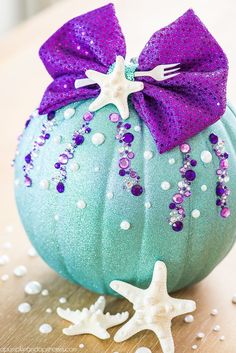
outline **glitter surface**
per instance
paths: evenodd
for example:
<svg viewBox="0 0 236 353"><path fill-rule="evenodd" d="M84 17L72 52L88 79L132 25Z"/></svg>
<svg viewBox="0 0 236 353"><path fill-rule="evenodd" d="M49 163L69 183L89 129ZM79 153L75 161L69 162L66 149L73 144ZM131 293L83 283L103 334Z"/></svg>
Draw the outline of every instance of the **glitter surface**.
<svg viewBox="0 0 236 353"><path fill-rule="evenodd" d="M217 159L206 165L200 161L195 168L197 176L192 186L192 197L185 202L186 221L184 228L179 234L174 233L167 220L169 215L168 205L179 180L179 168L182 162L182 155L178 147L164 154L155 153L151 161L146 161L143 156L145 150L155 150L155 144L149 130L131 106L129 122L133 127L141 125L141 132L133 131L135 138L132 144L136 157L132 160L133 168L139 172L145 192L137 198L122 189L123 181L117 171L119 156L117 152L117 141L114 136L114 124L107 118L115 111L113 106L108 106L96 112L96 117L91 122L92 131L101 131L106 137L105 142L98 147L92 144L90 138L86 139L76 152L73 161L79 164L80 168L75 173L68 167L68 177L64 194L57 193L53 184L46 190L40 189L40 180L45 179L50 180L54 169L54 164L82 119L92 100L72 104L55 112L58 125L51 133L52 137L42 149L32 172L33 184L31 188L24 187L22 167L32 136L38 136L42 125L42 120L34 117L24 133L19 146L20 152L15 161L15 178L21 180L15 192L21 218L27 233L37 251L50 266L60 274L71 281L97 292L115 294L109 287L110 281L116 278L144 288L150 283L154 263L158 260L164 261L168 268L168 289L172 291L182 288L205 277L228 252L234 242L236 225L235 207L231 207L231 217L224 219L218 216L218 209L215 205L215 190ZM235 160L236 132L235 115L229 107L223 118L214 125L188 141L191 148L191 157L200 160L201 151L210 149L209 134L213 131L225 141L227 150L230 156L230 179L228 183L232 192L229 201L229 206L236 204L236 164ZM76 108L75 116L66 121L63 116L65 110L70 107ZM173 187L164 192L160 187L162 180L167 180ZM132 225L128 231L121 230L120 225L123 220L127 220ZM193 209L201 209L201 216L196 220L190 215ZM83 209L77 207L78 200L84 200L87 206ZM53 140L58 135L62 136L62 144L55 144ZM107 199L107 193L112 191L115 196L111 199ZM207 192L201 192L201 185L207 185ZM174 158L175 164L169 165L169 158ZM150 203L151 208L146 208L144 203Z"/></svg>

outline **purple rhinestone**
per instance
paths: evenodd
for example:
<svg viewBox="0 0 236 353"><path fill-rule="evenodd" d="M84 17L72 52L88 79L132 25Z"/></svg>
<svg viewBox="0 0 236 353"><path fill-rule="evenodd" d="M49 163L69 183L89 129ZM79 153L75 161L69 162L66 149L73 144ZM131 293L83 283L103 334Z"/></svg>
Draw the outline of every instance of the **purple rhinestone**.
<svg viewBox="0 0 236 353"><path fill-rule="evenodd" d="M124 126L127 130L131 128L131 124L127 123L125 123Z"/></svg>
<svg viewBox="0 0 236 353"><path fill-rule="evenodd" d="M24 182L26 186L27 187L31 187L32 185L32 181L30 177L26 176L25 177Z"/></svg>
<svg viewBox="0 0 236 353"><path fill-rule="evenodd" d="M180 145L180 151L183 153L189 153L191 149L190 145L188 143L184 143Z"/></svg>
<svg viewBox="0 0 236 353"><path fill-rule="evenodd" d="M192 181L196 178L196 174L193 170L189 169L191 170L187 170L185 173L185 177L188 181Z"/></svg>
<svg viewBox="0 0 236 353"><path fill-rule="evenodd" d="M109 118L111 122L116 123L120 120L120 115L117 113L113 113L109 115Z"/></svg>
<svg viewBox="0 0 236 353"><path fill-rule="evenodd" d="M133 152L128 152L127 156L128 156L129 159L133 159L135 155Z"/></svg>
<svg viewBox="0 0 236 353"><path fill-rule="evenodd" d="M179 204L181 204L184 200L182 195L178 193L174 195L172 199L173 199L174 203Z"/></svg>
<svg viewBox="0 0 236 353"><path fill-rule="evenodd" d="M86 133L90 133L91 132L91 128L87 127L85 130Z"/></svg>
<svg viewBox="0 0 236 353"><path fill-rule="evenodd" d="M170 203L169 205L169 209L175 209L176 208L176 204L174 203Z"/></svg>
<svg viewBox="0 0 236 353"><path fill-rule="evenodd" d="M78 135L80 134L76 135L74 140L76 144L76 145L80 145L84 142L84 138L83 135Z"/></svg>
<svg viewBox="0 0 236 353"><path fill-rule="evenodd" d="M59 164L58 162L54 164L54 167L57 169L59 169L61 165L60 166L60 162Z"/></svg>
<svg viewBox="0 0 236 353"><path fill-rule="evenodd" d="M130 163L129 159L125 158L121 158L119 161L119 165L121 169L127 169L130 165Z"/></svg>
<svg viewBox="0 0 236 353"><path fill-rule="evenodd" d="M225 189L220 185L219 184L216 188L216 194L217 196L221 196L225 193Z"/></svg>
<svg viewBox="0 0 236 353"><path fill-rule="evenodd" d="M225 152L224 154L224 158L227 159L229 156L229 154Z"/></svg>
<svg viewBox="0 0 236 353"><path fill-rule="evenodd" d="M48 139L50 138L50 134L48 133L46 134L45 134L44 138L47 139Z"/></svg>
<svg viewBox="0 0 236 353"><path fill-rule="evenodd" d="M230 216L230 212L231 213L229 208L225 207L223 207L220 213L221 217L226 218L228 218Z"/></svg>
<svg viewBox="0 0 236 353"><path fill-rule="evenodd" d="M63 193L65 189L65 187L63 183L61 182L59 182L56 187L56 188L59 193Z"/></svg>
<svg viewBox="0 0 236 353"><path fill-rule="evenodd" d="M86 112L83 117L84 121L91 121L92 120L94 115L92 115L94 114L90 112Z"/></svg>
<svg viewBox="0 0 236 353"><path fill-rule="evenodd" d="M180 221L175 221L177 222L173 223L172 228L174 231L178 232L182 230L183 228L183 223Z"/></svg>
<svg viewBox="0 0 236 353"><path fill-rule="evenodd" d="M216 200L216 205L219 206L221 206L221 200L219 199Z"/></svg>
<svg viewBox="0 0 236 353"><path fill-rule="evenodd" d="M135 196L139 196L143 193L143 189L141 185L138 184L134 185L131 189L131 193Z"/></svg>
<svg viewBox="0 0 236 353"><path fill-rule="evenodd" d="M31 155L29 152L29 154L25 156L25 161L28 165L31 161Z"/></svg>
<svg viewBox="0 0 236 353"><path fill-rule="evenodd" d="M43 137L42 135L38 137L37 142L39 146L43 146L45 142L45 140L44 135Z"/></svg>
<svg viewBox="0 0 236 353"><path fill-rule="evenodd" d="M25 123L25 130L27 128L31 120L32 119L28 119Z"/></svg>
<svg viewBox="0 0 236 353"><path fill-rule="evenodd" d="M67 154L64 153L60 155L59 158L59 163L62 164L67 164L68 163L68 159L69 159L67 155Z"/></svg>
<svg viewBox="0 0 236 353"><path fill-rule="evenodd" d="M212 144L216 144L218 141L218 136L213 133L211 133L209 137L209 139Z"/></svg>
<svg viewBox="0 0 236 353"><path fill-rule="evenodd" d="M191 166L195 167L197 165L197 161L195 160L191 160L190 162Z"/></svg>
<svg viewBox="0 0 236 353"><path fill-rule="evenodd" d="M119 172L120 177L121 176L124 176L126 174L125 170L121 169Z"/></svg>
<svg viewBox="0 0 236 353"><path fill-rule="evenodd" d="M123 141L126 143L131 143L134 139L134 135L131 133L125 133L123 136Z"/></svg>
<svg viewBox="0 0 236 353"><path fill-rule="evenodd" d="M54 112L56 111L52 111L47 114L47 119L50 121L54 119L56 113Z"/></svg>

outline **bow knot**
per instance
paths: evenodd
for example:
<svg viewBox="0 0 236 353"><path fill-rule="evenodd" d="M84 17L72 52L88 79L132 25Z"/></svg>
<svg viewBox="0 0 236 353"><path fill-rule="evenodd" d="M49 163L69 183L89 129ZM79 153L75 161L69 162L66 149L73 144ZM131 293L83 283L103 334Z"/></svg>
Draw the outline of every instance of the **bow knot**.
<svg viewBox="0 0 236 353"><path fill-rule="evenodd" d="M128 117L127 104L127 98L130 93L132 104L151 132L160 153L170 150L214 123L223 116L226 106L226 89L228 69L227 59L222 49L193 11L189 10L182 16L170 25L154 33L146 45L135 63L129 67L124 65L124 60L126 53L125 40L115 14L114 5L110 4L73 19L60 28L56 33L52 35L40 49L40 56L49 73L54 80L47 89L40 104L39 113L44 114L62 107L72 102L90 98L96 98L92 104L91 109L98 109L109 103L115 104L124 117ZM119 77L115 88L110 92L111 83ZM115 77L119 70L120 75Z"/></svg>

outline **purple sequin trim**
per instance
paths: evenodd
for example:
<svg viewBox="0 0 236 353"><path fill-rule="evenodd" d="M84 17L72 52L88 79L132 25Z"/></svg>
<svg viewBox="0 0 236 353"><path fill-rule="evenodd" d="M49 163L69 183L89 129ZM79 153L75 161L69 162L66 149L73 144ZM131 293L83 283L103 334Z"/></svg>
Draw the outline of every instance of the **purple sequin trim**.
<svg viewBox="0 0 236 353"><path fill-rule="evenodd" d="M119 114L117 113L113 113L108 116L110 121L117 124L117 132L115 138L119 141L120 145L119 150L119 163L118 161L119 169L119 174L123 179L123 189L129 192L134 196L139 196L143 193L144 189L140 184L140 177L136 171L131 167L132 161L135 157L135 155L132 149L132 143L134 140L134 135L130 131L131 127L131 123L123 123Z"/></svg>
<svg viewBox="0 0 236 353"><path fill-rule="evenodd" d="M54 118L55 117L55 113L56 112L52 111L47 114L47 120L43 123L42 128L40 134L37 138L33 143L33 147L31 151L25 156L24 161L25 159L25 164L23 165L24 179L24 183L26 187L31 187L32 185L32 180L30 176L31 171L34 167L34 162L37 158L39 154L40 150L43 145L45 145L46 141L50 139L50 132L52 131L53 127L57 125L57 124ZM26 127L27 127L29 122L26 122Z"/></svg>
<svg viewBox="0 0 236 353"><path fill-rule="evenodd" d="M55 176L53 176L52 181L57 183L56 184L56 189L59 193L63 193L65 190L65 184L67 177L67 167L69 160L74 158L74 154L77 147L83 144L85 138L84 135L88 134L91 132L91 128L89 126L90 121L93 119L93 114L90 112L86 112L83 117L84 122L82 126L79 130L75 130L73 134L71 143L67 146L67 147L59 156L57 161L54 165L55 170L57 170L57 172Z"/></svg>
<svg viewBox="0 0 236 353"><path fill-rule="evenodd" d="M221 217L224 218L228 218L230 215L230 209L227 204L227 201L230 194L230 190L226 185L226 184L229 180L228 172L229 164L228 160L229 156L229 155L225 150L224 141L219 138L218 136L213 133L211 133L209 137L210 142L212 143L213 149L215 153L219 160L219 167L216 172L218 179L216 187L216 197L217 195L216 205L221 208L220 213Z"/></svg>
<svg viewBox="0 0 236 353"><path fill-rule="evenodd" d="M191 183L196 179L196 174L193 168L197 165L197 161L190 157L190 153L191 149L189 144L185 143L180 146L180 151L183 153L184 157L183 161L183 165L180 169L181 177L182 175L182 180L178 184L178 192L173 195L172 201L169 205L170 212L169 223L174 231L178 232L182 230L184 225L183 222L186 215L185 213L185 209L183 206L185 199L191 197Z"/></svg>

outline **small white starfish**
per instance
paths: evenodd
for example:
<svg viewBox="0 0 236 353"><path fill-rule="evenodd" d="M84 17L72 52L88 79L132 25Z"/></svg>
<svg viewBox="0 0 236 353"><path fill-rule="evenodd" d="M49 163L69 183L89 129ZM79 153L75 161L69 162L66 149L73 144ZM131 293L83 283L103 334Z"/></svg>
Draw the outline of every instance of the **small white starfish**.
<svg viewBox="0 0 236 353"><path fill-rule="evenodd" d="M91 305L89 309L87 308L82 309L82 311L78 310L74 311L70 310L69 308L65 310L61 308L57 308L57 314L62 318L73 323L73 325L63 329L63 333L67 335L91 334L101 339L109 339L110 335L107 330L107 329L120 324L127 320L128 316L129 316L128 312L119 313L115 315L111 315L110 313L103 314L106 305L105 298L101 296L98 299L95 304Z"/></svg>
<svg viewBox="0 0 236 353"><path fill-rule="evenodd" d="M151 284L147 289L143 290L121 281L112 281L110 285L111 288L126 298L132 303L135 313L131 319L123 326L119 329L114 338L115 342L121 342L129 338L139 332L146 329L151 330L156 334L160 341L161 346L164 353L174 353L174 344L171 329L171 321L174 317L196 310L196 304L194 301L177 299L173 298L168 295L166 284L167 278L167 270L164 262L157 261L155 265Z"/></svg>
<svg viewBox="0 0 236 353"><path fill-rule="evenodd" d="M125 59L121 56L117 56L113 71L109 74L105 74L98 72L94 70L86 70L86 76L90 79L97 83L100 87L101 91L99 95L93 102L89 107L89 111L95 111L109 104L114 104L117 108L120 114L123 119L127 119L129 117L128 98L129 94L140 91L144 88L144 84L141 82L128 80L125 75Z"/></svg>

